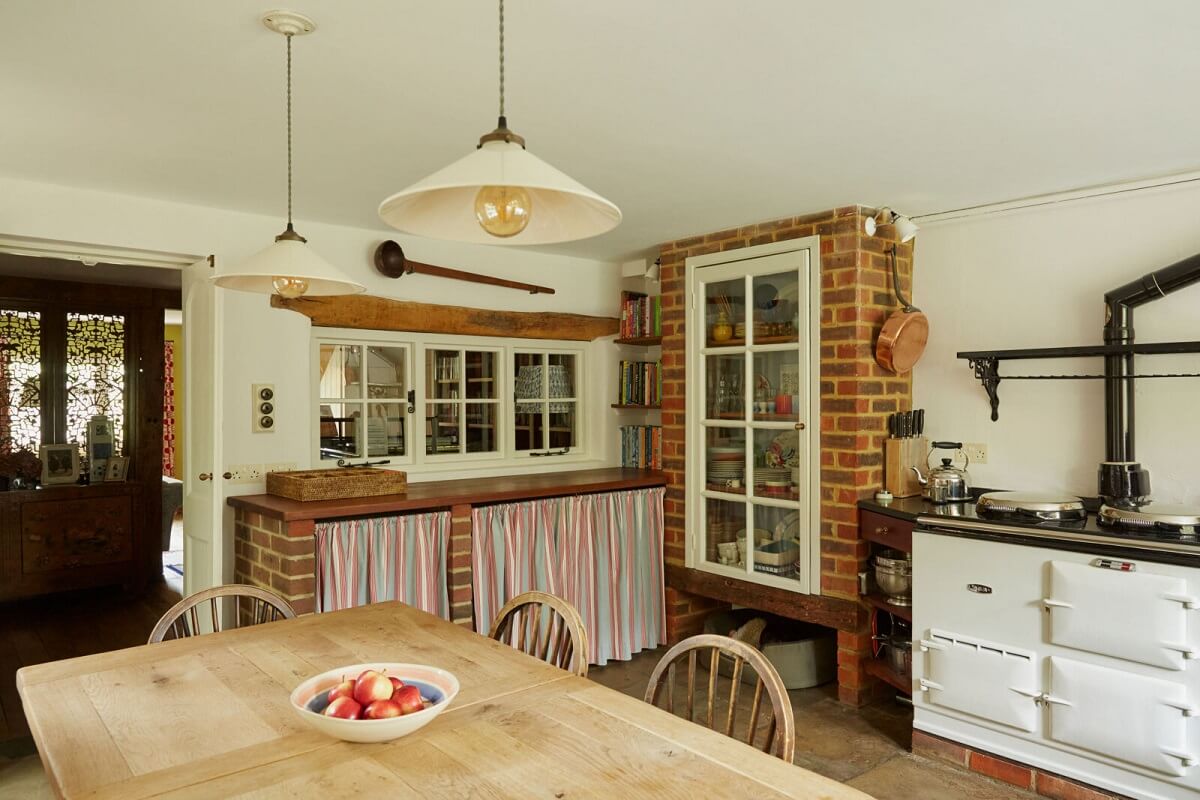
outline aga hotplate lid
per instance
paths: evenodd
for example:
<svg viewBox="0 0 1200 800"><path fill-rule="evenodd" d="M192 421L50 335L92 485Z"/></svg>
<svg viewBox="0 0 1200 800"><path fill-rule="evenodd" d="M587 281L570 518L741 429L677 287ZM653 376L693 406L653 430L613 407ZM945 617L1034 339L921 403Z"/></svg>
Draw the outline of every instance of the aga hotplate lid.
<svg viewBox="0 0 1200 800"><path fill-rule="evenodd" d="M1001 516L1028 517L1045 520L1070 520L1085 519L1086 513L1082 500L1075 496L1053 493L1026 491L999 491L985 493L979 497L976 506L976 511L985 516Z"/></svg>

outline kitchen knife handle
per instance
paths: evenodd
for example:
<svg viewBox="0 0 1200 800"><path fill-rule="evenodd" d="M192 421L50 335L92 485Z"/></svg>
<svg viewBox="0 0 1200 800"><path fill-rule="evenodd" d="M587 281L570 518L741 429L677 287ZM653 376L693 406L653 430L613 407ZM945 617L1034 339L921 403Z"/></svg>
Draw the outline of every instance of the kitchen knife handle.
<svg viewBox="0 0 1200 800"><path fill-rule="evenodd" d="M888 418L887 423L888 433L891 438L896 438L896 414L891 414Z"/></svg>
<svg viewBox="0 0 1200 800"><path fill-rule="evenodd" d="M924 427L924 409L918 409L915 413L915 424L916 428L915 435L919 437L919 436L923 435Z"/></svg>

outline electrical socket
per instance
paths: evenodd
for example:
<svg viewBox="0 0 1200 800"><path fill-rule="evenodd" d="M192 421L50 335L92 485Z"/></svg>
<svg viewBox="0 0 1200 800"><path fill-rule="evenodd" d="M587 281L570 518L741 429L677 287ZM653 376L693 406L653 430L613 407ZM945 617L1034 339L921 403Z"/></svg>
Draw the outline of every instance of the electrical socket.
<svg viewBox="0 0 1200 800"><path fill-rule="evenodd" d="M963 449L972 464L987 464L987 445L984 443L965 443Z"/></svg>
<svg viewBox="0 0 1200 800"><path fill-rule="evenodd" d="M274 472L279 472L292 471L296 469L296 462L276 462L278 463L263 464L263 474Z"/></svg>
<svg viewBox="0 0 1200 800"><path fill-rule="evenodd" d="M264 469L262 464L254 464L252 465L246 465L245 478L244 478L246 482L254 482L264 480Z"/></svg>
<svg viewBox="0 0 1200 800"><path fill-rule="evenodd" d="M245 477L248 470L248 465L230 465L227 469L227 471L230 476L228 480L234 483L240 483L245 481Z"/></svg>

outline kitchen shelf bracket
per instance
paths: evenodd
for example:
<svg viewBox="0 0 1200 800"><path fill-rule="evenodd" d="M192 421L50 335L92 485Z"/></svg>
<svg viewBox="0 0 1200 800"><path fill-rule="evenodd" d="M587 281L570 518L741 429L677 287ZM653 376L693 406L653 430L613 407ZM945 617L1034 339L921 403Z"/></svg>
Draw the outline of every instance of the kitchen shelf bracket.
<svg viewBox="0 0 1200 800"><path fill-rule="evenodd" d="M1000 378L998 371L999 359L993 356L967 360L969 364L974 371L974 375L980 382L988 396L991 409L991 421L998 421L998 410L999 404L998 389Z"/></svg>

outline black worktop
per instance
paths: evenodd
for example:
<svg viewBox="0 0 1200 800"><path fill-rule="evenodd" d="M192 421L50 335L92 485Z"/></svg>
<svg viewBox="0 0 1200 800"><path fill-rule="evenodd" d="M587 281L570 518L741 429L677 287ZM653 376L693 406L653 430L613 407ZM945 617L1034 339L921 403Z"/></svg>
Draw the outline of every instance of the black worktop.
<svg viewBox="0 0 1200 800"><path fill-rule="evenodd" d="M1084 502L1089 513L1085 521L1042 522L1027 520L996 520L977 514L974 501L962 503L934 504L919 497L897 498L885 503L870 499L858 501L859 508L921 525L925 529L936 534L1047 548L1054 548L1121 558L1136 558L1188 566L1200 566L1200 538L1167 531L1122 531L1100 526L1097 521L1097 501L1085 497ZM991 490L973 490L974 497Z"/></svg>

